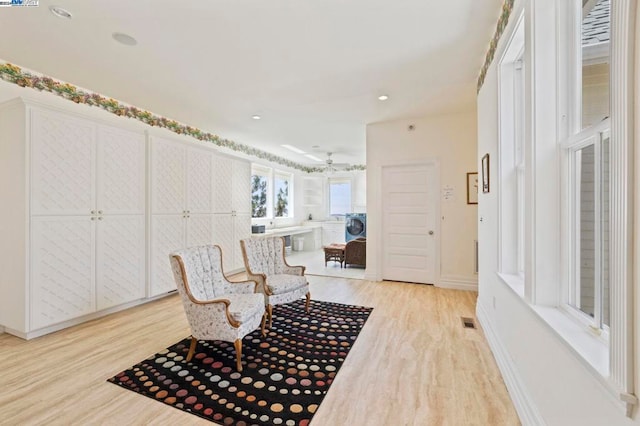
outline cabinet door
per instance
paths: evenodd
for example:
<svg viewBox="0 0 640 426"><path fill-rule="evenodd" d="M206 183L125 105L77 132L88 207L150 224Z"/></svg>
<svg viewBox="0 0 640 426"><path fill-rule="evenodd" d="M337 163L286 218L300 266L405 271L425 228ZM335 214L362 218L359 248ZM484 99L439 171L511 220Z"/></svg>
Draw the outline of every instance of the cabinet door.
<svg viewBox="0 0 640 426"><path fill-rule="evenodd" d="M29 330L34 330L88 314L95 311L95 221L90 220L90 216L60 216L56 217L36 217L31 219L31 238L30 319Z"/></svg>
<svg viewBox="0 0 640 426"><path fill-rule="evenodd" d="M213 224L213 215L209 214L189 214L189 217L186 221L187 228L186 246L189 247L214 244L213 239L214 239Z"/></svg>
<svg viewBox="0 0 640 426"><path fill-rule="evenodd" d="M151 204L152 213L157 214L182 214L185 209L185 201L186 179L185 161L186 147L180 144L160 138L154 137L151 142L151 191L152 195Z"/></svg>
<svg viewBox="0 0 640 426"><path fill-rule="evenodd" d="M234 218L234 264L232 265L234 270L244 268L244 263L241 249L240 240L251 237L251 213L237 213Z"/></svg>
<svg viewBox="0 0 640 426"><path fill-rule="evenodd" d="M213 181L215 202L214 203L214 213L230 213L232 210L232 198L233 188L232 184L233 178L233 160L227 157L215 156L214 159L214 179Z"/></svg>
<svg viewBox="0 0 640 426"><path fill-rule="evenodd" d="M144 135L107 126L98 126L97 183L97 209L107 214L144 214L146 197L145 188L145 142Z"/></svg>
<svg viewBox="0 0 640 426"><path fill-rule="evenodd" d="M36 215L88 215L95 206L95 133L96 126L89 121L49 111L33 109L31 115L31 214Z"/></svg>
<svg viewBox="0 0 640 426"><path fill-rule="evenodd" d="M97 292L97 309L100 310L139 299L145 297L145 226L144 215L108 215L97 221L97 234L96 238L97 250L96 276Z"/></svg>
<svg viewBox="0 0 640 426"><path fill-rule="evenodd" d="M196 149L187 149L187 199L186 208L191 214L198 213L213 213L213 199L212 154L208 151Z"/></svg>
<svg viewBox="0 0 640 426"><path fill-rule="evenodd" d="M222 249L223 263L223 267L225 271L231 271L235 262L234 258L235 256L235 248L233 220L234 219L231 214L217 214L213 216L214 230L214 235L213 244L219 245Z"/></svg>
<svg viewBox="0 0 640 426"><path fill-rule="evenodd" d="M245 161L235 160L233 161L232 194L232 210L241 213L251 213L251 164Z"/></svg>
<svg viewBox="0 0 640 426"><path fill-rule="evenodd" d="M170 264L169 254L185 247L185 219L181 213L180 215L153 215L151 221L151 265L150 276L151 280L150 291L150 296L154 296L171 291L176 289L176 286Z"/></svg>

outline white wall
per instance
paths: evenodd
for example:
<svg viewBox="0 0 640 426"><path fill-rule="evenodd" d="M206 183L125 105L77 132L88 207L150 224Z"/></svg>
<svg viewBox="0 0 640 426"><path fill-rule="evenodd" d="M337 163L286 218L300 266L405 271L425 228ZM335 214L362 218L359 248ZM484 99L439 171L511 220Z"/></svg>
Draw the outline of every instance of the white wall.
<svg viewBox="0 0 640 426"><path fill-rule="evenodd" d="M498 266L498 197L499 183L492 179L492 191L488 194L480 194L478 216L484 220L479 223L480 259L478 314L524 425L530 424L598 426L605 425L640 425L640 420L637 411L633 419L626 418L615 396L605 389L596 373L589 369L586 364L534 311L512 288L506 285L496 274ZM499 47L477 100L478 110L478 164L483 153L490 152L492 170L496 170L498 155L498 85L497 64L512 30L515 19L511 19L500 42ZM537 263L554 262L551 254L538 253ZM640 220L636 212L636 238L640 235L639 228ZM640 329L635 329L636 349L640 338ZM536 223L537 230L545 229L545 223ZM514 10L521 9L523 1L517 1ZM636 390L640 382L640 377L636 368ZM636 269L636 294L638 294L638 274ZM634 311L638 313L638 297ZM636 105L640 98L636 92ZM492 178L498 174L492 171Z"/></svg>
<svg viewBox="0 0 640 426"><path fill-rule="evenodd" d="M367 126L367 205L368 223L367 278L381 280L381 271L377 260L383 248L380 243L382 219L381 180L382 166L404 162L414 162L424 159L438 159L440 166L440 179L441 187L448 186L454 189L454 199L449 201L441 200L440 249L441 267L439 285L458 288L475 289L477 280L474 270L474 243L477 233L477 206L466 204L466 172L477 172L476 159L476 111L433 116L421 118L378 123ZM415 130L408 130L408 125L413 125Z"/></svg>

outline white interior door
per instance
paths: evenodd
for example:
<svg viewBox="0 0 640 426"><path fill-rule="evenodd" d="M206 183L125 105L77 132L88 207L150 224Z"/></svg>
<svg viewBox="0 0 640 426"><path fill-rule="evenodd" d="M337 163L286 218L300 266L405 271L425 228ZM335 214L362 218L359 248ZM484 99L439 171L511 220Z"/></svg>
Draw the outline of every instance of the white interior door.
<svg viewBox="0 0 640 426"><path fill-rule="evenodd" d="M437 246L438 236L437 217L439 209L437 167L435 163L383 167L382 203L383 207L383 279L399 281L434 284L436 280L436 268L438 260Z"/></svg>

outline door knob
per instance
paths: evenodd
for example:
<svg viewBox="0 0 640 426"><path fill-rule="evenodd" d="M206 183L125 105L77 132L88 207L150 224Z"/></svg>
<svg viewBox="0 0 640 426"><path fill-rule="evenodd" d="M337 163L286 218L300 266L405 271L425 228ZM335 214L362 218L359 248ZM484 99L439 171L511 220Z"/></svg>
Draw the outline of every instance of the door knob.
<svg viewBox="0 0 640 426"><path fill-rule="evenodd" d="M434 233L435 232L431 230L427 233L429 233L429 235L433 235Z"/></svg>

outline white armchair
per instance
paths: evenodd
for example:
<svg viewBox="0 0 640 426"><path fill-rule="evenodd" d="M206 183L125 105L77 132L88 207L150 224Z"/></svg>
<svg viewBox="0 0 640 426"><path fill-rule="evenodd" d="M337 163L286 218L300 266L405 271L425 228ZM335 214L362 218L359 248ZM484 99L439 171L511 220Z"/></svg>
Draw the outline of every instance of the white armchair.
<svg viewBox="0 0 640 426"><path fill-rule="evenodd" d="M171 254L170 259L178 291L181 296L185 312L192 331L191 345L187 357L187 361L192 360L198 340L221 340L235 343L237 371L242 371L242 338L256 329L262 320L262 333L265 334L266 313L262 294L257 292L258 285L255 281L231 282L225 277L222 266L222 253L219 246L209 245L181 250Z"/></svg>
<svg viewBox="0 0 640 426"><path fill-rule="evenodd" d="M269 328L272 324L272 305L289 303L305 296L306 300L305 310L309 311L310 298L309 285L304 274L306 266L291 266L286 262L284 254L285 246L283 237L260 237L240 240L245 265L248 278L258 283L257 289L264 294L266 308L269 320Z"/></svg>

